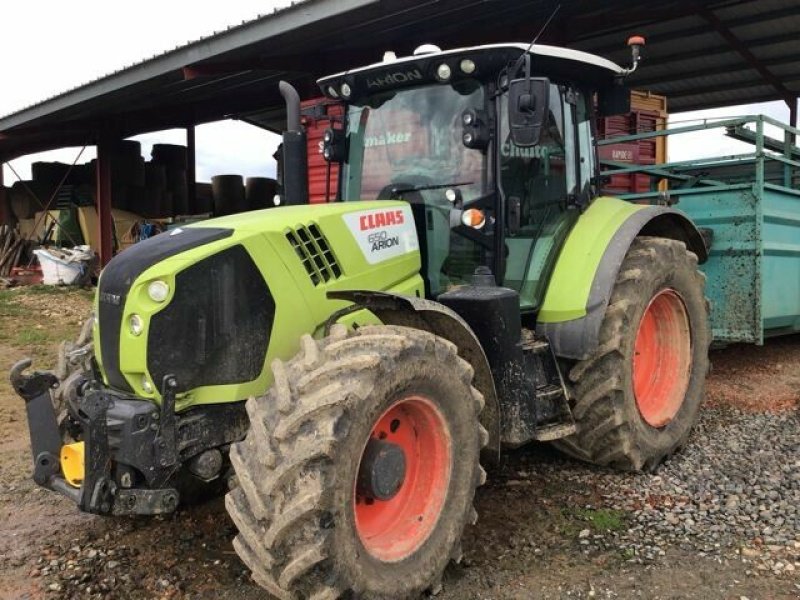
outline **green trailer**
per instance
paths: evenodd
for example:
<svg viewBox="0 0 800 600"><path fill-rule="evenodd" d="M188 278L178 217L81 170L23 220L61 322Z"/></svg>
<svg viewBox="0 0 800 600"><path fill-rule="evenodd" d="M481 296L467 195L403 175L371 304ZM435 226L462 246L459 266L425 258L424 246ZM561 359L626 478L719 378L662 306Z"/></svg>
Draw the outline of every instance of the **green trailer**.
<svg viewBox="0 0 800 600"><path fill-rule="evenodd" d="M691 218L704 234L710 246L709 259L701 268L707 277L706 293L711 303L711 321L714 340L717 344L740 342L762 344L765 338L800 331L800 149L793 143L799 132L765 115L710 121L599 141L598 145L611 145L707 130L722 130L729 138L752 146L751 152L650 166L603 161L604 176L638 173L650 176L652 191L621 196L631 202L674 205ZM669 181L669 192L658 189L661 180ZM766 135L775 131L784 138Z"/></svg>

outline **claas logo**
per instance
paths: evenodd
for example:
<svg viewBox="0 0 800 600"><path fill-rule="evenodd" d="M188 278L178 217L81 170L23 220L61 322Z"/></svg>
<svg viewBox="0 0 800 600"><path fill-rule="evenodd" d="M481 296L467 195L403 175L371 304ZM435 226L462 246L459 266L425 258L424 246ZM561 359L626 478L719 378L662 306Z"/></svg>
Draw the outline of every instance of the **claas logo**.
<svg viewBox="0 0 800 600"><path fill-rule="evenodd" d="M402 210L396 210L392 211L386 211L361 215L359 220L360 230L365 231L382 227L397 225L402 225L404 222L404 215Z"/></svg>

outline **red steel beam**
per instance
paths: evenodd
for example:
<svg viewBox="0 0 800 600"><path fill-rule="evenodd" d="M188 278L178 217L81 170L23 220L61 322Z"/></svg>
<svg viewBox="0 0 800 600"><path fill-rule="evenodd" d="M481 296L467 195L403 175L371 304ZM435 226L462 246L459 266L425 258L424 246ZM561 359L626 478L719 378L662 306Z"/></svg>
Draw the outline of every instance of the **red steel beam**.
<svg viewBox="0 0 800 600"><path fill-rule="evenodd" d="M113 229L112 206L112 182L111 159L113 139L106 135L102 135L97 145L97 159L96 166L97 184L96 205L98 217L98 237L100 241L100 260L101 266L105 266L111 259L113 255Z"/></svg>

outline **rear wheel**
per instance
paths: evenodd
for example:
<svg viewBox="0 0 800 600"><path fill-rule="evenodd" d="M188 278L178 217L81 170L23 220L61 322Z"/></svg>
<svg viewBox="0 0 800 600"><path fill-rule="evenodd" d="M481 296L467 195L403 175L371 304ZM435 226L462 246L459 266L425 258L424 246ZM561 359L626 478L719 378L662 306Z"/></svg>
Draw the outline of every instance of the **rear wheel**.
<svg viewBox="0 0 800 600"><path fill-rule="evenodd" d="M652 469L683 445L697 417L704 391L710 339L707 302L704 297L704 275L697 270L697 258L680 242L661 238L641 237L634 241L623 262L601 327L598 347L590 357L573 365L569 373L577 431L573 436L553 442L559 449L581 460L628 470Z"/></svg>
<svg viewBox="0 0 800 600"><path fill-rule="evenodd" d="M239 531L233 545L259 584L277 598L335 598L348 593L356 597L406 598L437 584L449 560L460 558L460 540L465 524L477 518L472 503L475 489L486 477L478 463L479 451L489 437L478 421L484 398L471 386L472 368L458 356L454 345L427 332L405 327L363 327L353 334L338 326L320 343L305 335L301 353L289 362L274 362L275 385L265 396L247 401L251 424L246 440L233 446L230 457L240 485L226 497L226 506Z"/></svg>

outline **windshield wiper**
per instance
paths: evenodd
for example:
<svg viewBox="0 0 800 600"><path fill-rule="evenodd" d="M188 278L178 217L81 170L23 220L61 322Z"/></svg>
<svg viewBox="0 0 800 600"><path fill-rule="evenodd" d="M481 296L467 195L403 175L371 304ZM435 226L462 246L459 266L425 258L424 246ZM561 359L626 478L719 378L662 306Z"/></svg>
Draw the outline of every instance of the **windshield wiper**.
<svg viewBox="0 0 800 600"><path fill-rule="evenodd" d="M458 182L443 184L434 184L413 186L402 188L395 187L391 189L392 195L400 195L411 192L431 190L470 185L475 182L469 181L467 182Z"/></svg>

